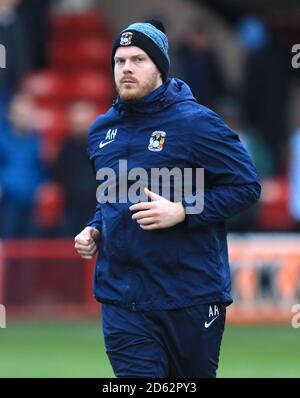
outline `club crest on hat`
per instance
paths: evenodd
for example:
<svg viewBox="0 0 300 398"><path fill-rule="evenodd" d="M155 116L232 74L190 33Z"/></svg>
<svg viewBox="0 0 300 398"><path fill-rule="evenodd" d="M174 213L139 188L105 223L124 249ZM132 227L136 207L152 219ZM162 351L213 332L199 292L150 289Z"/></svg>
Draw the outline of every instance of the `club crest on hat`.
<svg viewBox="0 0 300 398"><path fill-rule="evenodd" d="M131 32L124 32L121 36L120 41L120 45L126 46L131 44L132 39L133 35L133 33Z"/></svg>
<svg viewBox="0 0 300 398"><path fill-rule="evenodd" d="M150 151L160 151L163 149L164 141L165 143L166 132L162 131L154 131L151 136L150 139L149 143L148 148Z"/></svg>

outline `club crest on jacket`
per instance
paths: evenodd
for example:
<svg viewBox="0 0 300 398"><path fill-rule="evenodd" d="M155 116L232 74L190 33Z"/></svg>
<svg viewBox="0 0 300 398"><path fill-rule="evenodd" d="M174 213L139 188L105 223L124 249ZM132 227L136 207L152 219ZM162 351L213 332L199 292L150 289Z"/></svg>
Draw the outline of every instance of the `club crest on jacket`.
<svg viewBox="0 0 300 398"><path fill-rule="evenodd" d="M148 148L150 151L160 151L163 149L164 141L165 143L166 132L162 131L154 131L151 136L150 139L149 143Z"/></svg>

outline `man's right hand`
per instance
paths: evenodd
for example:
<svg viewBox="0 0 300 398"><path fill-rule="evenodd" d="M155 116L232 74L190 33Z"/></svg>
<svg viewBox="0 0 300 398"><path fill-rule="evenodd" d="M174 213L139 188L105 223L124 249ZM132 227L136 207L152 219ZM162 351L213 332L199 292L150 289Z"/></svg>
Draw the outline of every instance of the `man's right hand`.
<svg viewBox="0 0 300 398"><path fill-rule="evenodd" d="M74 246L80 256L84 259L92 259L98 250L98 245L100 238L100 234L99 230L93 227L87 227L77 235L74 240L75 242L75 246Z"/></svg>

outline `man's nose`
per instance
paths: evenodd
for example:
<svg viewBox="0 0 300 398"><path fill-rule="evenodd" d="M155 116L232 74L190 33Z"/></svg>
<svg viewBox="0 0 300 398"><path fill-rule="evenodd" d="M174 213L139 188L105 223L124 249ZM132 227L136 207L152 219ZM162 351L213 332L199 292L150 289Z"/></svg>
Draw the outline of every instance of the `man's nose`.
<svg viewBox="0 0 300 398"><path fill-rule="evenodd" d="M128 72L132 72L133 68L132 62L130 60L126 60L124 64L123 71L124 73Z"/></svg>

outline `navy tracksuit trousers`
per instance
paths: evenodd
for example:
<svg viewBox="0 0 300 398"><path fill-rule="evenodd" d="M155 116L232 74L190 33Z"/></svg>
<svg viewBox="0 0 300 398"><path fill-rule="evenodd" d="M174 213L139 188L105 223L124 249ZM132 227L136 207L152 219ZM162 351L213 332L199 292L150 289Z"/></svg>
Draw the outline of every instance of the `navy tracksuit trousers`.
<svg viewBox="0 0 300 398"><path fill-rule="evenodd" d="M102 304L102 314L103 328L106 350L116 377L157 378L211 378L215 377L218 366L220 348L225 324L226 306L222 303L196 305L191 307L172 310L146 311L133 311L109 304Z"/></svg>

